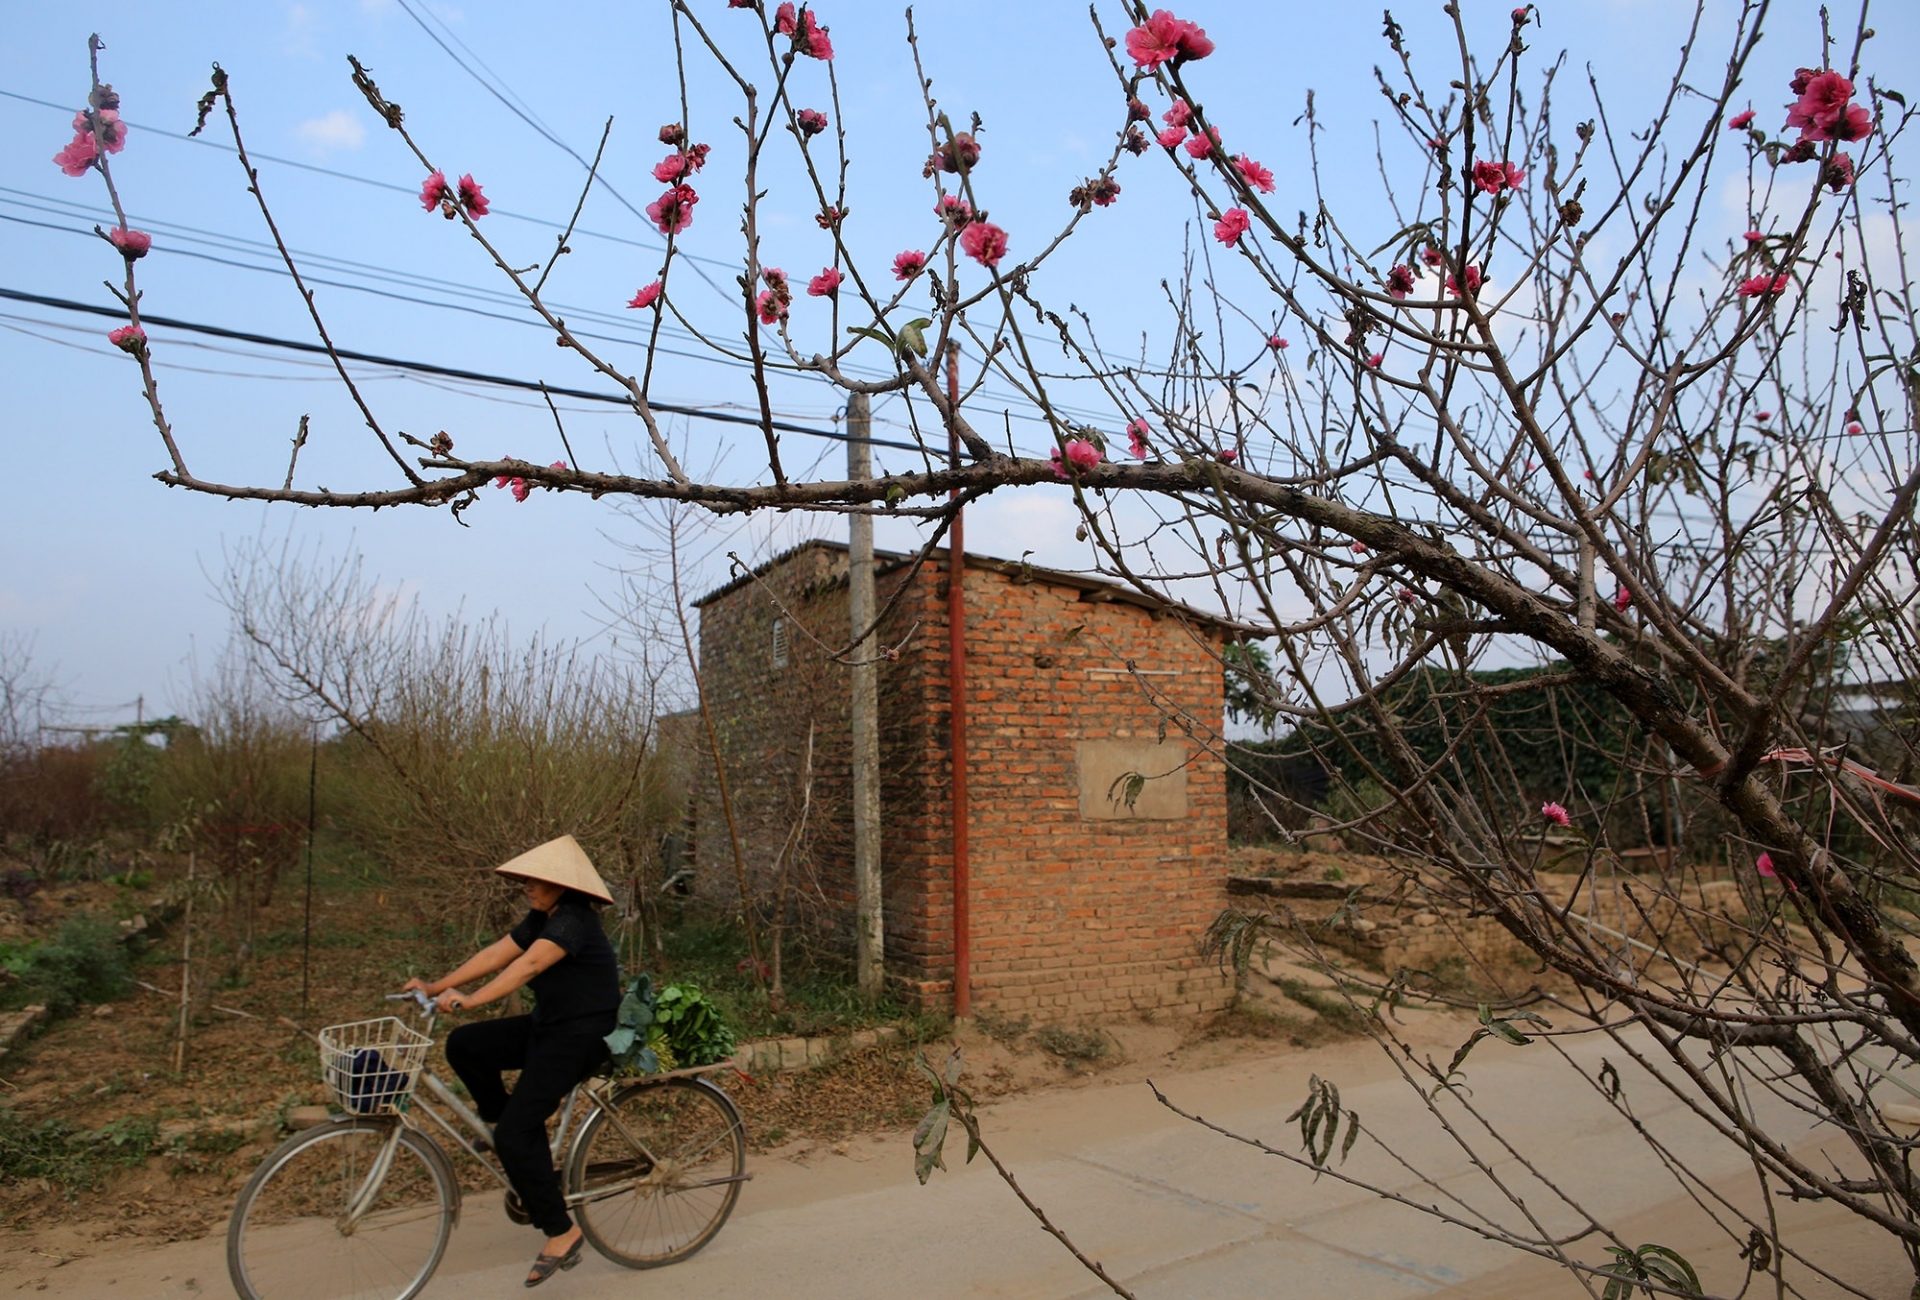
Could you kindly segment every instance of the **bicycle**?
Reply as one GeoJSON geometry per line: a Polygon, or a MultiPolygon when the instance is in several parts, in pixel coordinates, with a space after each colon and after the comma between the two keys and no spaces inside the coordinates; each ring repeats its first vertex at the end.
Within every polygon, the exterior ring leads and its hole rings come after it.
{"type": "MultiPolygon", "coordinates": [[[[417,992],[387,996],[417,1002],[424,1032],[392,1016],[330,1027],[318,1035],[326,1083],[348,1114],[294,1135],[266,1157],[243,1188],[230,1218],[226,1250],[230,1277],[241,1300],[409,1300],[426,1285],[440,1262],[461,1209],[462,1189],[451,1158],[419,1118],[424,1115],[507,1189],[507,1214],[521,1224],[528,1220],[491,1153],[491,1133],[484,1121],[424,1064],[436,1015],[432,1000],[417,992]],[[434,1104],[415,1094],[422,1085],[434,1104]]],[[[744,1124],[730,1096],[706,1076],[722,1064],[625,1079],[589,1079],[567,1094],[551,1144],[567,1205],[596,1251],[627,1268],[654,1268],[685,1260],[712,1240],[729,1217],[746,1180],[744,1124]]]]}

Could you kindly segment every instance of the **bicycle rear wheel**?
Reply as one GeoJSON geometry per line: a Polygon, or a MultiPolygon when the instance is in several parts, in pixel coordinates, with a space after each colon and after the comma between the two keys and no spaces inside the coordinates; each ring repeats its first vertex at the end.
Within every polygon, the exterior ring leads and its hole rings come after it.
{"type": "Polygon", "coordinates": [[[408,1300],[423,1288],[444,1254],[459,1196],[453,1172],[437,1146],[393,1119],[357,1118],[335,1121],[294,1136],[269,1155],[243,1188],[230,1219],[227,1246],[229,1274],[242,1300],[408,1300]],[[389,1168],[361,1216],[349,1223],[349,1207],[365,1187],[394,1129],[400,1129],[389,1168]]]}
{"type": "Polygon", "coordinates": [[[596,1107],[581,1129],[565,1168],[569,1203],[588,1241],[607,1258],[631,1268],[650,1268],[679,1262],[703,1248],[721,1228],[738,1200],[745,1163],[744,1127],[739,1113],[725,1092],[705,1079],[686,1077],[633,1083],[612,1094],[609,1110],[596,1107]]]}

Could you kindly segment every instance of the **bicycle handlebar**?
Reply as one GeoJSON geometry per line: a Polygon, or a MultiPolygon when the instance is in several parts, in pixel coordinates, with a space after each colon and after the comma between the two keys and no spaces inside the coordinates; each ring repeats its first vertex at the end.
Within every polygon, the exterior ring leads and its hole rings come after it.
{"type": "Polygon", "coordinates": [[[422,1012],[432,1016],[436,1010],[435,1000],[427,995],[424,991],[416,989],[401,993],[385,995],[385,1000],[413,1000],[422,1012]]]}

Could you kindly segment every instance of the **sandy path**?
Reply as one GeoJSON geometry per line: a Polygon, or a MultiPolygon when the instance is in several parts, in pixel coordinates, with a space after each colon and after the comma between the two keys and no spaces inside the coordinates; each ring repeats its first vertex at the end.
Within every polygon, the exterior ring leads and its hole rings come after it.
{"type": "MultiPolygon", "coordinates": [[[[1071,1235],[1141,1296],[1370,1300],[1419,1295],[1497,1299],[1581,1294],[1565,1275],[1463,1231],[1194,1128],[1157,1105],[1141,1083],[1109,1081],[1013,1097],[984,1111],[995,1148],[1071,1235]]],[[[903,1133],[817,1148],[803,1162],[762,1158],[729,1226],[703,1254],[662,1274],[634,1275],[593,1256],[543,1289],[543,1296],[607,1300],[670,1289],[678,1295],[816,1297],[1094,1297],[1106,1292],[1037,1226],[982,1160],[964,1168],[960,1142],[950,1144],[953,1169],[917,1187],[903,1133]]],[[[1541,1044],[1522,1049],[1483,1043],[1468,1069],[1475,1103],[1595,1215],[1617,1223],[1628,1240],[1669,1243],[1694,1259],[1711,1294],[1739,1292],[1746,1271],[1735,1251],[1609,1110],[1541,1044]]],[[[1309,1073],[1336,1080],[1347,1103],[1450,1191],[1510,1221],[1371,1042],[1361,1041],[1313,1051],[1286,1050],[1156,1077],[1172,1098],[1210,1118],[1293,1151],[1299,1136],[1284,1120],[1305,1094],[1309,1073]]],[[[82,1246],[55,1238],[8,1249],[0,1288],[56,1297],[198,1297],[229,1294],[220,1239],[153,1247],[114,1241],[82,1246]],[[55,1267],[57,1255],[77,1248],[86,1256],[55,1267]]],[[[490,1195],[470,1201],[428,1300],[513,1294],[538,1241],[529,1229],[511,1227],[490,1195]]],[[[1788,1238],[1871,1297],[1905,1296],[1913,1276],[1885,1237],[1828,1208],[1782,1206],[1788,1238]]],[[[1622,1066],[1641,1119],[1732,1198],[1752,1202],[1751,1179],[1737,1151],[1713,1136],[1677,1102],[1622,1066]]],[[[1429,1201],[1435,1196],[1363,1141],[1348,1168],[1429,1201]]],[[[1421,1016],[1414,1031],[1442,1059],[1466,1032],[1462,1022],[1421,1016]]],[[[1509,1157],[1493,1164],[1535,1206],[1548,1206],[1548,1194],[1509,1157]]],[[[1817,1146],[1803,1118],[1782,1111],[1776,1130],[1817,1146]]],[[[1810,1297],[1846,1294],[1802,1271],[1789,1273],[1810,1297]]],[[[1568,1050],[1592,1064],[1609,1052],[1604,1042],[1574,1041],[1568,1050]]],[[[1545,1217],[1556,1232],[1576,1222],[1564,1209],[1545,1217]]]]}

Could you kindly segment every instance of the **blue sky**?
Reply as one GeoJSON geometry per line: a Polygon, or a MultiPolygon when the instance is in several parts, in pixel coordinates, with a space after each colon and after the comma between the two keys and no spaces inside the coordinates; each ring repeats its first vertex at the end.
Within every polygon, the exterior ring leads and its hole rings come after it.
{"type": "MultiPolygon", "coordinates": [[[[86,231],[105,198],[96,176],[68,180],[50,162],[86,89],[86,36],[97,24],[133,136],[114,170],[134,223],[157,237],[141,269],[148,312],[276,336],[313,337],[295,292],[255,242],[267,237],[230,154],[180,140],[215,59],[231,73],[250,149],[309,168],[263,161],[262,182],[290,245],[305,256],[335,340],[357,350],[587,388],[605,385],[525,322],[473,245],[411,200],[421,170],[347,82],[347,54],[368,65],[436,162],[480,177],[497,209],[485,227],[521,265],[543,258],[576,199],[583,171],[475,83],[395,0],[312,0],[308,3],[12,7],[0,75],[0,287],[102,304],[117,259],[86,231]]],[[[101,719],[178,703],[194,654],[210,659],[226,636],[226,615],[209,593],[224,547],[255,536],[366,556],[368,568],[441,610],[501,611],[517,630],[596,636],[636,527],[606,502],[489,494],[461,529],[443,512],[322,513],[220,501],[162,488],[148,476],[164,463],[129,360],[105,347],[100,319],[0,301],[0,439],[12,477],[0,525],[0,631],[30,636],[75,703],[101,719]]],[[[1020,257],[1066,219],[1066,191],[1102,160],[1117,122],[1117,94],[1081,4],[980,2],[919,7],[920,47],[944,109],[984,116],[982,190],[1020,257]]],[[[616,117],[604,174],[636,206],[653,198],[657,126],[679,115],[665,5],[583,3],[557,6],[435,4],[430,21],[462,58],[483,63],[552,134],[590,155],[608,114],[616,117]]],[[[1209,29],[1220,51],[1197,70],[1213,117],[1307,203],[1301,106],[1316,91],[1329,188],[1364,205],[1376,195],[1373,65],[1386,56],[1377,6],[1215,2],[1179,8],[1209,29]]],[[[154,330],[163,395],[195,471],[227,482],[278,480],[300,415],[313,418],[301,477],[338,488],[389,481],[344,393],[309,359],[154,330]]],[[[852,156],[850,241],[870,266],[932,241],[925,132],[898,4],[824,3],[852,156]]],[[[1127,161],[1121,203],[1090,220],[1036,286],[1049,302],[1086,307],[1114,341],[1164,330],[1160,279],[1177,274],[1190,207],[1161,159],[1127,161]]],[[[1549,0],[1531,37],[1537,57],[1568,46],[1628,106],[1662,86],[1684,31],[1679,5],[1645,0],[1549,0]]],[[[549,292],[623,364],[639,364],[624,300],[660,266],[655,234],[606,193],[594,192],[549,292]]],[[[363,371],[384,420],[423,437],[446,428],[464,453],[558,459],[558,437],[537,398],[363,371]]],[[[715,146],[689,248],[724,290],[738,262],[739,148],[727,119],[735,109],[705,60],[695,59],[693,133],[715,146]]],[[[1043,489],[994,499],[971,516],[973,548],[1068,566],[1085,563],[1065,497],[1043,489]]],[[[789,171],[773,172],[763,259],[804,276],[830,256],[789,171]]],[[[1816,5],[1778,4],[1752,87],[1764,120],[1796,64],[1816,59],[1816,5]]],[[[836,519],[784,518],[726,524],[702,543],[696,589],[722,579],[728,549],[747,555],[844,528],[836,519]]],[[[749,402],[739,370],[672,354],[660,358],[656,397],[706,406],[749,402]]],[[[645,468],[632,419],[574,402],[565,417],[581,462],[645,468]]],[[[673,426],[689,463],[740,480],[754,475],[754,433],[695,421],[673,426]]],[[[1867,60],[1896,84],[1918,61],[1913,11],[1882,3],[1867,60]]],[[[838,404],[823,386],[787,382],[773,398],[788,419],[830,425],[838,404]]],[[[793,435],[786,446],[792,470],[844,464],[839,444],[793,435]]],[[[1420,51],[1440,55],[1438,3],[1396,11],[1420,51]]],[[[679,270],[676,293],[716,324],[727,301],[679,270]]],[[[751,19],[704,0],[698,8],[722,40],[739,40],[751,19]]],[[[794,324],[803,347],[827,346],[820,304],[802,300],[794,324]]],[[[1497,43],[1511,5],[1469,2],[1470,18],[1497,43]]],[[[822,69],[798,71],[815,103],[829,108],[822,69]]],[[[906,525],[882,524],[881,545],[911,543],[906,525]]],[[[1013,424],[1016,446],[1043,447],[1030,425],[1013,424]]],[[[1735,6],[1713,4],[1710,28],[1722,29],[1735,6]]]]}

